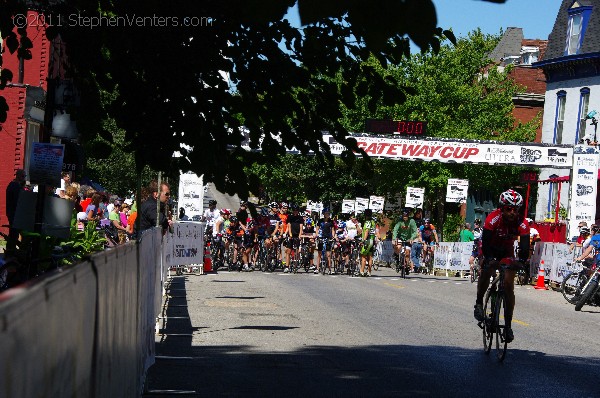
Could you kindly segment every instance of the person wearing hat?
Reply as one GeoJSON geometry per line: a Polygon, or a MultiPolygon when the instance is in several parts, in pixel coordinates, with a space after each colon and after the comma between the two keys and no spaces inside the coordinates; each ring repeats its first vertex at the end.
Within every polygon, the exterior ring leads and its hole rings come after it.
{"type": "Polygon", "coordinates": [[[6,215],[8,219],[9,229],[8,239],[6,245],[6,256],[13,256],[16,250],[16,245],[19,235],[19,230],[13,227],[19,195],[24,188],[26,175],[24,169],[18,169],[15,173],[15,177],[8,185],[6,189],[6,215]]]}

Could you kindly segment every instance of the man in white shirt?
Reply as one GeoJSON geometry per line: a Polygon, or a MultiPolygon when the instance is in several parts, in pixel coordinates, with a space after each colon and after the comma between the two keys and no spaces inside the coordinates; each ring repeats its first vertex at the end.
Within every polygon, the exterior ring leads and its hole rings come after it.
{"type": "Polygon", "coordinates": [[[211,231],[212,233],[212,229],[214,226],[215,222],[219,216],[220,214],[219,210],[216,208],[217,202],[216,200],[210,200],[209,203],[209,207],[204,213],[202,219],[204,221],[206,221],[207,225],[206,229],[211,231]]]}

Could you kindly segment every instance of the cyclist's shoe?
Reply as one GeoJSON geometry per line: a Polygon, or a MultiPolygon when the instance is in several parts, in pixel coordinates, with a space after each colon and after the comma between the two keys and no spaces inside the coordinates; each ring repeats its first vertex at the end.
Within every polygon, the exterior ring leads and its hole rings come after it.
{"type": "Polygon", "coordinates": [[[506,328],[505,333],[505,339],[506,343],[511,343],[514,339],[514,335],[512,329],[513,328],[506,328]]]}
{"type": "Polygon", "coordinates": [[[314,270],[317,268],[313,265],[311,266],[310,266],[309,270],[314,270]]]}
{"type": "Polygon", "coordinates": [[[484,318],[484,313],[482,304],[476,304],[474,307],[474,316],[476,320],[480,322],[484,321],[485,317],[484,318]]]}
{"type": "Polygon", "coordinates": [[[319,269],[314,269],[313,273],[315,274],[319,274],[319,269]]]}
{"type": "Polygon", "coordinates": [[[285,273],[289,273],[290,271],[291,270],[287,267],[285,267],[283,271],[285,273]]]}

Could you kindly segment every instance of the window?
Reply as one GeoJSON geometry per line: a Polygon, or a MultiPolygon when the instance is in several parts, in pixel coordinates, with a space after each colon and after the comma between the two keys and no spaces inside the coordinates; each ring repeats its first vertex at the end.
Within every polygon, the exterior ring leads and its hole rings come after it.
{"type": "Polygon", "coordinates": [[[567,31],[564,56],[578,54],[580,51],[589,19],[591,14],[592,8],[591,6],[583,6],[576,1],[572,5],[568,12],[569,17],[567,31]]]}
{"type": "Polygon", "coordinates": [[[569,20],[567,38],[567,47],[566,51],[567,55],[571,55],[577,53],[579,49],[580,39],[582,27],[582,14],[578,14],[570,16],[569,20]]]}
{"type": "Polygon", "coordinates": [[[539,55],[539,47],[531,46],[522,46],[521,51],[521,61],[520,61],[522,65],[530,65],[533,63],[538,61],[539,55]]]}
{"type": "Polygon", "coordinates": [[[579,116],[578,118],[579,122],[577,128],[576,143],[584,137],[586,133],[586,115],[588,114],[589,98],[590,91],[589,88],[582,88],[581,91],[579,109],[579,116]]]}
{"type": "Polygon", "coordinates": [[[566,91],[559,91],[557,95],[557,103],[556,112],[555,127],[553,143],[558,144],[562,144],[562,139],[564,123],[565,106],[566,98],[566,91]]]}

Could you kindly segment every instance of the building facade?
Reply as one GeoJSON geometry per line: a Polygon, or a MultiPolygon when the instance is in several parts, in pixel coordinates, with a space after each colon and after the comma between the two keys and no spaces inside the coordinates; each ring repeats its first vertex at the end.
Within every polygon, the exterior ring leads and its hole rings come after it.
{"type": "MultiPolygon", "coordinates": [[[[549,143],[574,145],[580,143],[590,143],[596,141],[594,119],[588,116],[595,110],[600,112],[600,0],[563,0],[552,31],[549,37],[545,58],[535,64],[546,76],[546,86],[544,113],[542,129],[542,142],[549,143]]],[[[537,218],[541,217],[552,218],[557,206],[569,210],[571,183],[572,170],[541,169],[540,180],[557,180],[557,182],[539,186],[536,210],[537,218]],[[559,191],[563,192],[559,201],[559,191]]],[[[596,219],[600,218],[598,212],[599,206],[596,206],[596,219]]]]}

